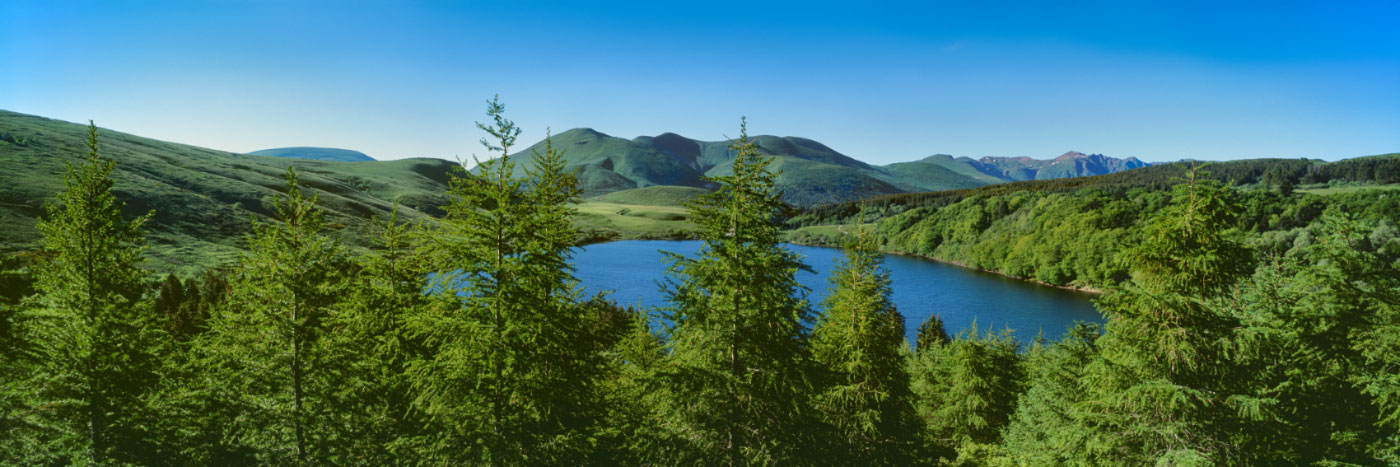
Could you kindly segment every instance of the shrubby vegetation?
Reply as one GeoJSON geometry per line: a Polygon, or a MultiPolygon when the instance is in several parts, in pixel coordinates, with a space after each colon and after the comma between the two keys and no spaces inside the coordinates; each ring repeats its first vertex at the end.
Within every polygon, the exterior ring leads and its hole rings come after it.
{"type": "Polygon", "coordinates": [[[486,147],[499,155],[475,173],[454,172],[442,223],[422,224],[382,218],[375,247],[364,255],[338,241],[313,191],[290,169],[270,222],[256,221],[236,268],[150,282],[141,266],[144,218],[125,220],[92,127],[87,158],[70,168],[60,195],[39,227],[44,239],[27,262],[6,258],[0,314],[0,459],[19,464],[721,464],[874,465],[1400,464],[1400,243],[1394,198],[1378,191],[1321,197],[1276,191],[1293,173],[1260,171],[1256,182],[1270,189],[1240,190],[1190,170],[1170,190],[1057,180],[1069,189],[1001,188],[872,205],[873,227],[855,214],[826,302],[809,305],[792,275],[804,266],[779,241],[784,212],[769,164],[741,127],[732,175],[712,179],[719,189],[690,203],[686,215],[705,243],[696,257],[672,256],[668,309],[634,311],[581,293],[568,261],[580,235],[570,218],[578,187],[551,143],[518,175],[510,153],[517,130],[492,100],[486,147]],[[894,305],[880,250],[892,246],[1053,282],[1104,287],[1105,326],[1080,324],[1056,341],[1038,339],[1026,349],[1007,333],[971,328],[950,335],[936,315],[920,325],[912,348],[900,339],[907,324],[894,305]]]}

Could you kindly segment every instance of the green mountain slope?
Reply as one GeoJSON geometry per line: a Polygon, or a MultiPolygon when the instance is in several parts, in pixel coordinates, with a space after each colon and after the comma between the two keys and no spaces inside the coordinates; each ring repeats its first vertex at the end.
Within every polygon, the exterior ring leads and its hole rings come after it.
{"type": "MultiPolygon", "coordinates": [[[[116,195],[127,204],[126,214],[133,217],[154,209],[157,214],[148,227],[154,269],[172,271],[196,265],[200,268],[230,261],[240,250],[251,217],[266,220],[272,195],[284,189],[284,171],[289,165],[297,168],[304,184],[319,194],[331,222],[347,225],[343,232],[351,244],[367,244],[370,218],[383,218],[397,199],[403,206],[401,217],[412,220],[436,213],[445,202],[447,175],[457,164],[437,159],[411,159],[383,162],[335,162],[243,155],[150,139],[107,130],[99,130],[99,144],[103,155],[118,162],[113,175],[116,195]]],[[[79,161],[85,153],[83,125],[0,110],[0,145],[0,250],[11,251],[32,248],[39,236],[34,223],[44,211],[44,207],[63,186],[64,164],[79,161]]]]}
{"type": "Polygon", "coordinates": [[[344,149],[315,147],[286,147],[260,150],[247,153],[252,155],[256,155],[316,160],[355,162],[360,161],[374,161],[376,160],[363,153],[356,151],[344,149]]]}
{"type": "Polygon", "coordinates": [[[625,204],[640,204],[662,206],[682,206],[687,202],[692,200],[710,191],[702,188],[676,186],[651,186],[614,192],[591,198],[591,201],[625,204]]]}
{"type": "MultiPolygon", "coordinates": [[[[799,207],[858,200],[877,195],[970,188],[1006,182],[1106,174],[1147,166],[1134,158],[1122,159],[1071,152],[1052,160],[989,157],[978,160],[939,154],[917,161],[878,166],[872,166],[808,138],[760,135],[753,138],[763,154],[773,156],[778,173],[776,183],[786,201],[799,207]]],[[[699,141],[671,133],[627,139],[614,137],[589,128],[580,128],[553,135],[555,147],[563,150],[567,165],[578,173],[585,196],[597,196],[617,191],[654,186],[711,187],[702,177],[728,174],[733,154],[727,141],[699,141]]],[[[544,151],[544,143],[540,142],[516,153],[517,171],[521,171],[533,154],[544,151]]]]}
{"type": "MultiPolygon", "coordinates": [[[[712,187],[701,177],[727,175],[733,154],[727,141],[698,141],[671,133],[640,137],[630,140],[610,136],[587,128],[570,130],[553,136],[553,145],[563,151],[568,166],[577,171],[585,196],[597,196],[617,191],[654,186],[712,187]]],[[[922,180],[913,182],[903,179],[902,172],[893,174],[840,153],[818,142],[805,138],[762,135],[754,137],[762,153],[775,157],[774,168],[780,171],[775,181],[788,202],[800,206],[855,200],[874,195],[970,186],[970,181],[959,179],[950,183],[922,180]]],[[[521,172],[533,155],[545,151],[541,142],[516,153],[517,171],[521,172]]]]}

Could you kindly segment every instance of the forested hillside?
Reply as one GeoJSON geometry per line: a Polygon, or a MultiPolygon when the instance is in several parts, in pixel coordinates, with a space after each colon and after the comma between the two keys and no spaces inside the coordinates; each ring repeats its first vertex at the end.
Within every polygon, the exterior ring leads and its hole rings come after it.
{"type": "MultiPolygon", "coordinates": [[[[968,190],[894,196],[810,209],[788,222],[798,229],[788,238],[803,243],[829,244],[836,240],[816,229],[800,229],[804,226],[852,222],[859,216],[867,221],[879,221],[876,228],[886,250],[921,255],[1051,284],[1097,289],[1115,288],[1129,278],[1130,259],[1124,254],[1143,240],[1139,226],[1169,206],[1170,196],[1166,188],[1191,172],[1191,165],[1182,163],[1098,177],[1007,184],[968,190]]],[[[1367,231],[1367,248],[1384,255],[1400,254],[1400,207],[1400,192],[1391,188],[1400,178],[1390,171],[1400,170],[1400,155],[1386,155],[1323,164],[1301,160],[1254,160],[1207,164],[1196,175],[1208,180],[1232,182],[1235,187],[1221,195],[1241,210],[1229,225],[1229,235],[1257,250],[1277,254],[1299,254],[1319,235],[1322,213],[1332,208],[1356,216],[1367,231]],[[1295,190],[1294,186],[1328,186],[1351,186],[1346,190],[1295,190]],[[1304,179],[1322,185],[1299,185],[1304,179]]]]}
{"type": "Polygon", "coordinates": [[[704,245],[695,256],[673,255],[665,287],[671,306],[656,310],[627,309],[580,293],[569,262],[580,233],[572,220],[579,181],[551,140],[528,162],[511,157],[519,131],[496,99],[488,103],[487,148],[498,155],[475,173],[451,173],[442,222],[422,224],[390,214],[374,216],[377,238],[369,250],[351,249],[334,231],[321,189],[304,182],[302,170],[288,168],[266,218],[254,217],[236,266],[150,282],[142,254],[153,214],[133,214],[114,193],[131,187],[105,153],[104,134],[91,125],[37,225],[38,246],[23,269],[5,268],[0,318],[0,459],[16,464],[257,465],[507,464],[512,465],[1372,465],[1400,463],[1400,262],[1391,191],[1329,197],[1240,190],[1187,170],[1166,190],[1102,186],[1063,191],[1011,190],[904,208],[885,203],[877,235],[857,221],[842,240],[845,253],[824,303],[808,303],[793,277],[805,265],[780,243],[784,212],[773,166],[741,125],[731,169],[685,210],[704,245]],[[938,252],[978,254],[991,237],[1043,232],[1052,244],[1063,236],[1109,231],[1123,268],[1097,305],[1109,320],[1105,326],[1079,325],[1059,339],[1022,347],[1008,330],[945,330],[937,316],[919,326],[913,347],[901,339],[908,324],[891,301],[881,247],[924,235],[938,252]],[[530,177],[515,175],[523,161],[530,177]]]}

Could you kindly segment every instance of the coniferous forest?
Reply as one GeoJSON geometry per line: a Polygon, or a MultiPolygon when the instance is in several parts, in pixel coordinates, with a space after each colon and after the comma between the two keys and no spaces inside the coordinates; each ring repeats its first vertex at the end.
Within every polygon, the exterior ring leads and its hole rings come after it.
{"type": "Polygon", "coordinates": [[[879,223],[858,222],[840,239],[845,253],[823,302],[811,303],[793,275],[808,267],[782,243],[791,212],[774,186],[775,171],[741,124],[731,174],[710,179],[718,188],[688,205],[704,247],[694,256],[673,254],[664,287],[671,305],[660,309],[630,309],[582,292],[570,261],[581,234],[570,221],[579,185],[552,144],[517,172],[513,156],[519,129],[494,99],[480,128],[492,157],[453,175],[443,219],[408,223],[393,216],[377,220],[377,245],[367,253],[344,245],[294,168],[288,170],[271,222],[256,222],[236,267],[156,280],[142,264],[146,219],[123,217],[95,125],[38,227],[43,238],[21,275],[2,276],[7,299],[0,307],[0,463],[19,465],[1110,465],[1400,465],[1400,248],[1389,197],[1369,195],[1304,206],[1290,193],[1244,193],[1201,170],[1185,170],[1163,186],[1129,190],[1027,191],[900,207],[871,204],[879,223]],[[884,250],[946,255],[1019,276],[1105,289],[1097,304],[1108,324],[1082,324],[1024,347],[1007,331],[945,329],[938,318],[907,324],[892,300],[884,250]],[[1003,219],[1039,236],[986,234],[1003,219]],[[1073,242],[1099,244],[1097,257],[1087,248],[1036,257],[1073,242]],[[1101,237],[1052,229],[1072,225],[1101,237]],[[903,340],[908,326],[917,327],[917,343],[903,340]],[[1258,225],[1297,231],[1264,235],[1258,225]]]}

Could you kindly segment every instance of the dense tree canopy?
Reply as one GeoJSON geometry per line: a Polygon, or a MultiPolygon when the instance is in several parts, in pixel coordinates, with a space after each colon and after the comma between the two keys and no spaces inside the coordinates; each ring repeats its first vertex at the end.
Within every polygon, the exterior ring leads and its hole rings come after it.
{"type": "Polygon", "coordinates": [[[624,310],[602,296],[582,297],[570,258],[580,236],[572,221],[578,183],[550,140],[519,174],[509,152],[519,131],[496,99],[488,103],[485,147],[497,156],[454,174],[444,221],[416,224],[378,218],[379,241],[366,251],[345,245],[318,205],[319,193],[288,169],[285,188],[266,203],[277,216],[252,228],[248,252],[233,269],[159,277],[141,267],[144,217],[126,219],[92,127],[86,156],[64,174],[65,186],[41,223],[41,249],[0,261],[0,460],[18,464],[246,465],[250,464],[739,465],[1142,465],[1400,465],[1400,198],[1377,188],[1311,194],[1294,183],[1390,181],[1394,156],[1326,164],[1281,160],[1215,165],[1210,172],[1167,166],[1104,177],[1003,185],[962,192],[870,200],[869,205],[811,209],[793,218],[774,187],[770,162],[740,128],[731,174],[711,180],[719,187],[688,208],[705,244],[695,256],[671,255],[667,308],[624,310]],[[890,250],[931,256],[1038,281],[1098,288],[1106,325],[1077,324],[1055,342],[1039,338],[1022,347],[1010,330],[946,330],[937,315],[918,326],[917,343],[907,343],[881,252],[890,250]],[[793,276],[807,266],[783,243],[782,220],[795,224],[855,220],[837,239],[846,247],[826,300],[813,308],[793,276]]]}

